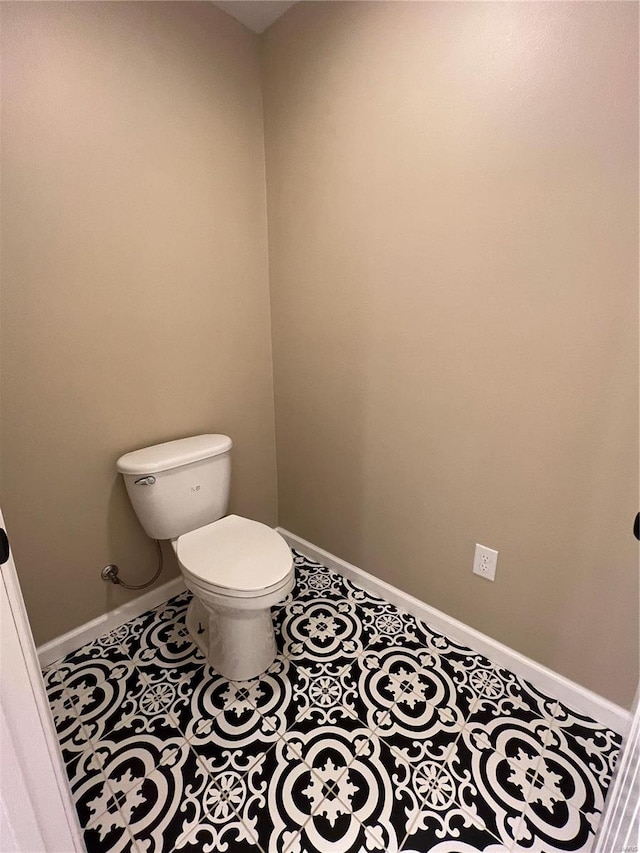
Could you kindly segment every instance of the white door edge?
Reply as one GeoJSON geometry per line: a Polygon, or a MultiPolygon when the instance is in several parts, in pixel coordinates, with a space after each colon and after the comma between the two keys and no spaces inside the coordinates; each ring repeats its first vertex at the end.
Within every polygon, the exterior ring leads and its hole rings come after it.
{"type": "MultiPolygon", "coordinates": [[[[2,666],[0,670],[0,721],[3,750],[3,771],[0,775],[1,831],[8,837],[0,839],[0,848],[31,853],[36,850],[46,853],[73,853],[85,850],[61,755],[48,701],[13,559],[11,553],[0,569],[0,647],[2,654],[2,666]],[[17,798],[16,793],[21,785],[24,796],[17,798]],[[9,763],[16,772],[5,772],[9,763]]],[[[5,526],[0,509],[0,527],[5,526]]]]}

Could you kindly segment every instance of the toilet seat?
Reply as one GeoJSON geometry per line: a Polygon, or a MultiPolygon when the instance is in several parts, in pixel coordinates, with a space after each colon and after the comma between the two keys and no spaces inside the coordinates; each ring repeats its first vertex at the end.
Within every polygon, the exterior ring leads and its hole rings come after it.
{"type": "Polygon", "coordinates": [[[261,523],[234,515],[230,515],[178,537],[174,544],[175,552],[186,577],[194,580],[198,586],[205,586],[226,596],[243,597],[259,597],[275,592],[289,583],[293,565],[291,552],[287,544],[277,531],[261,523]]]}

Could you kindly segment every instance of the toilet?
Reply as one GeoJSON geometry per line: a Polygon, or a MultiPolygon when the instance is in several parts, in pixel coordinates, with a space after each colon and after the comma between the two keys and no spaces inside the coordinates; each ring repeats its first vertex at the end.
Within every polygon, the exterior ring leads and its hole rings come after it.
{"type": "Polygon", "coordinates": [[[270,608],[282,601],[294,587],[294,568],[290,548],[277,531],[261,523],[234,514],[225,515],[229,500],[232,440],[226,435],[206,434],[167,442],[127,453],[117,460],[117,469],[123,476],[131,503],[144,530],[153,539],[170,539],[187,587],[194,594],[187,612],[187,626],[193,640],[215,670],[230,680],[246,680],[265,672],[276,657],[276,646],[270,608]]]}

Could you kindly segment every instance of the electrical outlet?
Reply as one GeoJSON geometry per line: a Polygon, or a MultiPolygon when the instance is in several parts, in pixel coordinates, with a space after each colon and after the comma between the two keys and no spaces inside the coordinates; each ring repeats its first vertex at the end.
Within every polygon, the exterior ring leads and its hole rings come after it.
{"type": "Polygon", "coordinates": [[[476,543],[473,567],[473,573],[492,581],[494,580],[497,566],[498,551],[486,547],[476,543]]]}

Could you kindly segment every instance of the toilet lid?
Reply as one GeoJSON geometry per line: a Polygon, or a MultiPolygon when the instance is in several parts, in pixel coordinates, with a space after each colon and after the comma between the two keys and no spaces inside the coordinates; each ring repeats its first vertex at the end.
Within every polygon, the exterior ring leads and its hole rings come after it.
{"type": "Polygon", "coordinates": [[[287,543],[275,530],[261,523],[233,515],[229,515],[219,520],[180,536],[177,541],[176,553],[179,561],[186,571],[205,582],[226,589],[250,592],[263,590],[282,581],[291,569],[292,555],[287,543]]]}

